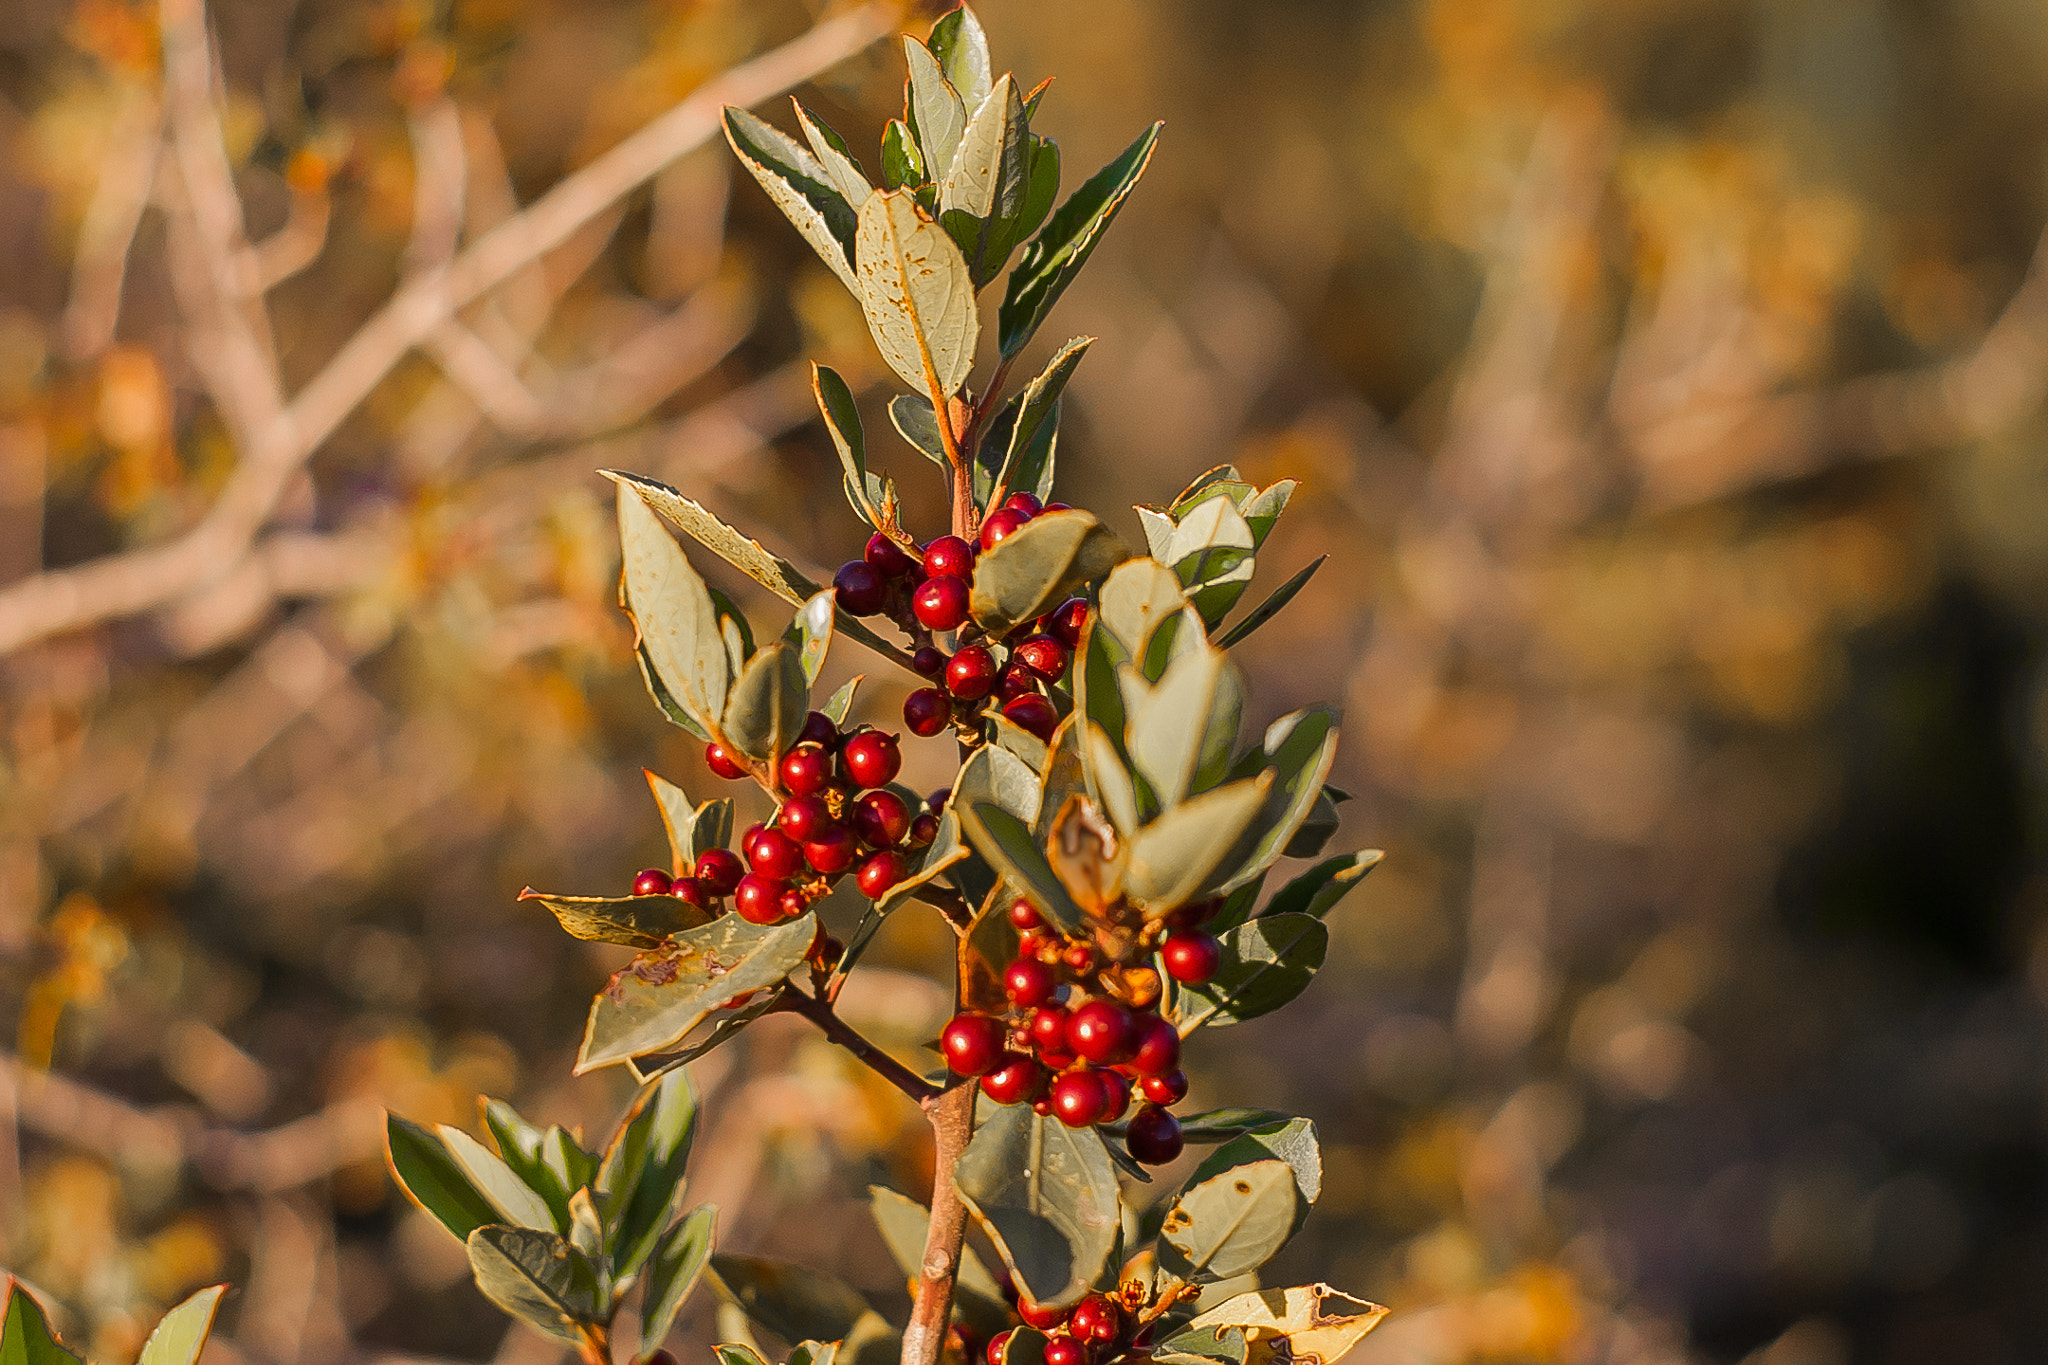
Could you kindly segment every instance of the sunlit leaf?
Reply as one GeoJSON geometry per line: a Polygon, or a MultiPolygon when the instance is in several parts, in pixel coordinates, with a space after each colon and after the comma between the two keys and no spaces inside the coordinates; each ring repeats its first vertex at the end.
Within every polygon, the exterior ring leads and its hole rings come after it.
{"type": "Polygon", "coordinates": [[[1118,538],[1086,511],[1070,510],[1039,515],[977,558],[969,605],[975,620],[992,635],[998,636],[1055,608],[1083,585],[1099,580],[1129,556],[1118,538]]]}
{"type": "Polygon", "coordinates": [[[665,1339],[681,1306],[711,1258],[717,1208],[707,1205],[697,1208],[667,1232],[648,1264],[646,1293],[643,1303],[642,1341],[650,1346],[665,1339]]]}
{"type": "Polygon", "coordinates": [[[4,1319],[0,1319],[0,1365],[81,1365],[81,1358],[60,1344],[41,1307],[18,1281],[10,1278],[4,1319]]]}
{"type": "Polygon", "coordinates": [[[932,180],[942,182],[951,168],[956,150],[965,130],[968,112],[959,93],[951,86],[933,53],[914,38],[905,34],[903,43],[908,71],[906,119],[932,180]]]}
{"type": "Polygon", "coordinates": [[[820,121],[793,96],[791,101],[806,139],[824,173],[824,178],[850,207],[862,203],[872,188],[842,136],[820,121]]]}
{"type": "Polygon", "coordinates": [[[1204,1023],[1220,1027],[1257,1017],[1288,1003],[1306,988],[1324,961],[1329,933],[1323,922],[1305,914],[1284,914],[1256,918],[1222,935],[1222,962],[1215,976],[1203,985],[1181,987],[1176,1022],[1183,1035],[1204,1023]]]}
{"type": "Polygon", "coordinates": [[[1286,1289],[1264,1289],[1234,1297],[1206,1311],[1189,1323],[1182,1334],[1193,1345],[1203,1339],[1238,1335],[1246,1341],[1245,1365],[1277,1365],[1310,1359],[1334,1365],[1387,1315],[1387,1308],[1342,1293],[1322,1284],[1286,1289]]]}
{"type": "Polygon", "coordinates": [[[726,702],[728,658],[714,605],[704,583],[678,545],[636,489],[620,485],[617,501],[626,593],[648,655],[669,695],[705,728],[715,726],[726,702]]]}
{"type": "Polygon", "coordinates": [[[736,997],[778,983],[802,962],[816,931],[815,916],[807,914],[779,926],[755,926],[732,914],[678,935],[660,953],[644,954],[618,973],[593,1002],[576,1070],[580,1073],[671,1048],[714,1011],[736,997]]]}
{"type": "Polygon", "coordinates": [[[959,391],[972,367],[979,326],[974,286],[958,246],[942,227],[926,217],[908,191],[877,191],[861,206],[856,241],[858,292],[871,332],[886,362],[907,384],[928,395],[947,399],[959,391]]]}
{"type": "Polygon", "coordinates": [[[858,293],[859,287],[853,267],[856,208],[834,184],[831,175],[808,150],[748,111],[728,106],[724,112],[724,131],[736,156],[805,240],[852,291],[858,293]]]}
{"type": "Polygon", "coordinates": [[[1120,155],[1088,181],[1054,212],[1041,233],[1028,244],[1017,267],[1010,275],[999,315],[1000,346],[1003,356],[1015,355],[1030,339],[1084,263],[1148,164],[1162,124],[1154,124],[1120,155]]]}
{"type": "Polygon", "coordinates": [[[598,1275],[589,1260],[560,1235],[527,1228],[488,1226],[473,1231],[467,1242],[470,1263],[478,1288],[498,1307],[547,1335],[573,1342],[581,1340],[584,1325],[602,1325],[609,1316],[600,1300],[598,1275]]]}
{"type": "Polygon", "coordinates": [[[477,1227],[501,1221],[501,1214],[449,1153],[439,1137],[432,1130],[387,1113],[387,1155],[395,1178],[410,1197],[460,1240],[465,1240],[477,1227]]]}
{"type": "Polygon", "coordinates": [[[670,896],[582,897],[547,894],[525,888],[518,899],[539,901],[571,936],[588,941],[614,943],[641,949],[655,948],[672,934],[710,922],[711,913],[670,896]]]}
{"type": "Polygon", "coordinates": [[[196,1365],[211,1329],[221,1299],[228,1287],[224,1285],[214,1285],[194,1293],[164,1315],[145,1342],[138,1357],[137,1365],[196,1365]]]}
{"type": "Polygon", "coordinates": [[[947,79],[970,112],[978,107],[991,91],[992,64],[986,37],[978,20],[966,4],[961,4],[939,18],[928,35],[927,46],[947,79]]]}

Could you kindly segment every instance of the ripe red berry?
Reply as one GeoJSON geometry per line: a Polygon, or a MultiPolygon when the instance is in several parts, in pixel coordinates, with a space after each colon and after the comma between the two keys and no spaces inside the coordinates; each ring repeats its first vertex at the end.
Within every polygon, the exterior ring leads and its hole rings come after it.
{"type": "Polygon", "coordinates": [[[776,827],[789,837],[801,844],[812,841],[834,821],[824,800],[816,795],[801,795],[788,798],[779,809],[776,827]]]}
{"type": "Polygon", "coordinates": [[[1004,704],[1024,696],[1036,694],[1039,684],[1037,676],[1021,664],[1012,663],[1002,669],[994,689],[993,694],[999,703],[1004,704]]]}
{"type": "Polygon", "coordinates": [[[830,784],[833,774],[833,759],[823,747],[813,744],[799,744],[784,755],[779,767],[782,782],[792,792],[799,796],[808,796],[821,792],[830,784]]]}
{"type": "Polygon", "coordinates": [[[1044,509],[1040,499],[1028,492],[1018,492],[1009,496],[1002,505],[1003,509],[1017,512],[1027,519],[1034,518],[1044,509]]]}
{"type": "Polygon", "coordinates": [[[1077,1338],[1112,1342],[1122,1333],[1124,1313],[1120,1305],[1105,1295],[1091,1295],[1076,1306],[1069,1318],[1067,1330],[1077,1338]]]}
{"type": "Polygon", "coordinates": [[[1080,598],[1070,598],[1059,606],[1044,622],[1045,630],[1070,651],[1078,649],[1084,625],[1088,617],[1088,606],[1085,600],[1080,598]]]}
{"type": "Polygon", "coordinates": [[[1005,990],[1010,1000],[1020,1007],[1031,1008],[1044,1004],[1052,998],[1056,985],[1051,969],[1044,964],[1031,958],[1021,958],[1009,964],[1004,973],[1005,990]]]}
{"type": "Polygon", "coordinates": [[[917,620],[930,630],[943,631],[956,629],[968,619],[970,592],[967,580],[958,576],[929,577],[913,591],[912,608],[917,620]]]}
{"type": "Polygon", "coordinates": [[[843,872],[853,865],[859,851],[858,842],[853,832],[844,824],[834,822],[819,832],[817,839],[804,842],[803,849],[805,859],[814,870],[827,875],[843,872]]]}
{"type": "Polygon", "coordinates": [[[875,567],[861,560],[844,563],[834,577],[835,599],[839,608],[854,616],[868,616],[880,611],[886,598],[886,583],[875,567]]]}
{"type": "Polygon", "coordinates": [[[1105,1110],[1101,1122],[1114,1122],[1122,1118],[1129,1106],[1132,1086],[1129,1079],[1115,1071],[1103,1070],[1094,1073],[1105,1093],[1105,1110]]]}
{"type": "Polygon", "coordinates": [[[1074,944],[1064,952],[1063,961],[1073,972],[1085,974],[1095,966],[1095,954],[1093,948],[1086,944],[1074,944]]]}
{"type": "Polygon", "coordinates": [[[908,875],[906,862],[898,851],[891,849],[875,853],[860,865],[856,878],[859,891],[871,900],[880,898],[908,875]]]}
{"type": "Polygon", "coordinates": [[[765,824],[757,822],[747,827],[741,837],[739,847],[742,854],[748,861],[752,861],[754,846],[760,837],[768,828],[765,824]]]}
{"type": "Polygon", "coordinates": [[[1065,1309],[1042,1306],[1021,1295],[1016,1305],[1018,1314],[1028,1326],[1040,1331],[1049,1331],[1065,1320],[1067,1313],[1065,1309]]]}
{"type": "Polygon", "coordinates": [[[1015,652],[1017,659],[1038,676],[1048,682],[1055,682],[1064,677],[1071,663],[1071,657],[1067,647],[1051,635],[1041,633],[1029,637],[1018,645],[1015,652]]]}
{"type": "Polygon", "coordinates": [[[982,521],[980,532],[980,544],[984,550],[992,549],[1004,539],[1022,527],[1030,519],[1021,513],[1005,508],[991,514],[982,521]]]}
{"type": "Polygon", "coordinates": [[[754,871],[742,877],[735,890],[735,907],[742,918],[753,924],[769,925],[781,922],[784,917],[781,905],[781,898],[787,886],[780,880],[754,871]]]}
{"type": "Polygon", "coordinates": [[[1014,1335],[1015,1329],[1010,1329],[999,1333],[991,1338],[985,1350],[985,1365],[1004,1365],[1004,1357],[1009,1343],[1014,1335]]]}
{"type": "Polygon", "coordinates": [[[871,848],[888,848],[900,843],[910,828],[911,818],[907,804],[894,791],[877,790],[866,793],[855,802],[851,816],[854,832],[871,848]]]}
{"type": "Polygon", "coordinates": [[[950,1067],[956,1074],[973,1077],[985,1076],[997,1069],[1004,1059],[1004,1026],[999,1020],[983,1014],[963,1013],[954,1017],[942,1032],[940,1049],[950,1067]]]}
{"type": "Polygon", "coordinates": [[[708,908],[712,899],[712,894],[701,881],[693,877],[674,878],[669,892],[670,896],[694,907],[700,909],[708,908]]]}
{"type": "Polygon", "coordinates": [[[1127,1127],[1126,1144],[1133,1158],[1145,1165],[1159,1165],[1175,1160],[1184,1149],[1184,1142],[1179,1122],[1169,1112],[1155,1104],[1146,1104],[1140,1108],[1127,1127]]]}
{"type": "Polygon", "coordinates": [[[1043,927],[1043,920],[1036,908],[1028,899],[1020,897],[1011,902],[1007,912],[1010,923],[1021,931],[1043,927]]]}
{"type": "Polygon", "coordinates": [[[1135,1019],[1127,1008],[1113,1001],[1098,999],[1089,1001],[1073,1011],[1066,1030],[1068,1045],[1077,1055],[1099,1065],[1116,1065],[1130,1061],[1137,1051],[1139,1038],[1135,1019]]]}
{"type": "Polygon", "coordinates": [[[928,645],[919,647],[913,652],[911,661],[912,667],[919,675],[929,678],[936,677],[943,673],[948,657],[936,648],[928,645]]]}
{"type": "Polygon", "coordinates": [[[882,788],[897,776],[901,766],[901,757],[895,736],[881,731],[864,729],[846,741],[842,758],[847,774],[860,789],[882,788]]]}
{"type": "Polygon", "coordinates": [[[639,871],[633,882],[632,894],[636,896],[653,896],[666,895],[670,891],[672,882],[670,874],[658,868],[650,868],[639,871]]]}
{"type": "Polygon", "coordinates": [[[1067,1011],[1056,1005],[1038,1007],[1032,1012],[1026,1026],[1027,1037],[1042,1054],[1049,1051],[1057,1054],[1066,1051],[1066,1030],[1069,1017],[1067,1011]]]}
{"type": "Polygon", "coordinates": [[[1187,1078],[1184,1072],[1177,1070],[1162,1076],[1145,1076],[1139,1080],[1139,1089],[1148,1101],[1160,1105],[1176,1104],[1186,1097],[1189,1087],[1187,1078]]]}
{"type": "Polygon", "coordinates": [[[886,578],[900,578],[916,567],[916,561],[891,537],[879,531],[871,536],[864,550],[864,560],[886,578]]]}
{"type": "Polygon", "coordinates": [[[657,1349],[639,1359],[638,1365],[678,1365],[676,1358],[672,1353],[664,1349],[657,1349]]]}
{"type": "Polygon", "coordinates": [[[993,655],[985,646],[973,645],[959,650],[948,663],[946,670],[946,685],[953,696],[963,700],[972,701],[987,696],[994,686],[998,670],[993,655]]]}
{"type": "Polygon", "coordinates": [[[777,829],[767,829],[755,838],[749,851],[752,870],[769,878],[784,879],[793,876],[801,870],[803,862],[800,846],[787,835],[777,829]]]}
{"type": "Polygon", "coordinates": [[[1037,695],[1024,695],[1009,702],[1001,709],[1004,717],[1028,733],[1043,741],[1050,741],[1059,724],[1059,715],[1049,699],[1037,695]]]}
{"type": "Polygon", "coordinates": [[[731,780],[742,778],[747,775],[746,768],[737,761],[717,742],[707,744],[705,754],[707,766],[719,777],[731,780]]]}
{"type": "Polygon", "coordinates": [[[1140,1076],[1149,1077],[1164,1076],[1178,1069],[1181,1055],[1181,1041],[1177,1028],[1156,1014],[1140,1016],[1138,1023],[1139,1045],[1129,1064],[1131,1069],[1140,1076]]]}
{"type": "Polygon", "coordinates": [[[1032,1102],[1033,1113],[1043,1118],[1051,1116],[1053,1111],[1050,1096],[1037,1099],[1032,1102]]]}
{"type": "Polygon", "coordinates": [[[800,889],[792,887],[783,891],[779,900],[781,920],[785,922],[800,916],[809,908],[809,897],[800,889]]]}
{"type": "Polygon", "coordinates": [[[1196,928],[1206,923],[1220,911],[1224,903],[1222,897],[1212,897],[1183,905],[1170,912],[1166,920],[1171,928],[1196,928]]]}
{"type": "Polygon", "coordinates": [[[1101,1121],[1108,1108],[1108,1094],[1093,1071],[1083,1070],[1061,1074],[1053,1083],[1050,1097],[1054,1115],[1069,1128],[1084,1128],[1101,1121]]]}
{"type": "Polygon", "coordinates": [[[815,744],[828,752],[836,750],[840,738],[838,730],[833,721],[823,713],[814,710],[807,713],[805,721],[798,735],[798,743],[815,744]]]}
{"type": "Polygon", "coordinates": [[[1044,506],[1043,511],[1050,512],[1073,510],[1072,505],[1061,501],[1055,501],[1044,506]]]}
{"type": "Polygon", "coordinates": [[[929,737],[938,733],[946,727],[950,718],[950,703],[945,693],[936,688],[920,688],[910,693],[905,701],[903,709],[905,724],[913,734],[922,737],[929,737]]]}
{"type": "Polygon", "coordinates": [[[694,871],[695,878],[715,895],[726,895],[733,891],[744,872],[740,859],[728,849],[709,849],[697,859],[694,871]]]}
{"type": "Polygon", "coordinates": [[[970,578],[974,567],[975,551],[967,541],[957,536],[945,535],[932,540],[925,548],[923,558],[924,572],[931,578],[949,577],[970,578]]]}
{"type": "Polygon", "coordinates": [[[1161,954],[1167,973],[1182,984],[1197,985],[1207,982],[1216,974],[1221,962],[1221,945],[1214,935],[1198,930],[1177,930],[1168,935],[1161,947],[1161,954]]]}
{"type": "Polygon", "coordinates": [[[1004,1105],[1017,1104],[1033,1098],[1045,1080],[1045,1073],[1036,1060],[1011,1051],[1003,1055],[998,1066],[980,1079],[981,1089],[993,1102],[1004,1105]]]}

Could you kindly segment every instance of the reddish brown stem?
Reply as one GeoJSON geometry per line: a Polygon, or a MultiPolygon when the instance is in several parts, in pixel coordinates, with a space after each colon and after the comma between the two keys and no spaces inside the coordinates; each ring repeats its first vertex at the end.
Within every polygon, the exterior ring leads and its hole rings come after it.
{"type": "Polygon", "coordinates": [[[903,1336],[901,1365],[938,1365],[943,1350],[966,1227],[967,1209],[953,1182],[953,1172],[971,1136],[976,1087],[972,1081],[957,1084],[924,1106],[934,1132],[934,1177],[930,1218],[911,1315],[903,1336]]]}
{"type": "Polygon", "coordinates": [[[845,1023],[826,1000],[794,989],[784,991],[775,1010],[797,1013],[814,1023],[831,1041],[852,1053],[873,1071],[922,1106],[928,1106],[943,1094],[845,1023]]]}

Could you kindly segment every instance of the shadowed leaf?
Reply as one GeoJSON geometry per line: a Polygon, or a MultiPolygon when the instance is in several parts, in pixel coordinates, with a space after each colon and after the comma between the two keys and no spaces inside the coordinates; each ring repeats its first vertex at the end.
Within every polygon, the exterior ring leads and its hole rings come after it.
{"type": "Polygon", "coordinates": [[[563,929],[574,937],[588,941],[615,943],[640,949],[656,948],[672,934],[710,922],[710,913],[669,896],[589,897],[558,896],[524,889],[519,900],[537,900],[555,916],[563,929]]]}
{"type": "Polygon", "coordinates": [[[1322,555],[1291,577],[1271,594],[1262,603],[1223,632],[1216,640],[1217,646],[1227,649],[1240,644],[1261,626],[1278,614],[1306,584],[1329,557],[1322,555]]]}
{"type": "Polygon", "coordinates": [[[780,641],[760,649],[733,683],[721,725],[726,736],[740,752],[764,762],[775,763],[794,743],[808,713],[808,681],[796,649],[780,641]]]}
{"type": "Polygon", "coordinates": [[[1258,1017],[1291,1001],[1306,988],[1322,964],[1327,948],[1328,930],[1322,922],[1303,913],[1259,917],[1222,935],[1222,962],[1215,976],[1204,985],[1181,987],[1175,1021],[1184,1035],[1204,1023],[1219,1027],[1258,1017]]]}
{"type": "Polygon", "coordinates": [[[643,1342],[650,1347],[665,1339],[681,1306],[711,1258],[717,1208],[707,1204],[693,1211],[666,1234],[649,1262],[643,1310],[643,1342]]]}
{"type": "Polygon", "coordinates": [[[1041,1305],[1062,1307],[1074,1303],[1090,1289],[1118,1239],[1120,1210],[1116,1176],[1100,1135],[1093,1129],[1069,1129],[1055,1119],[1034,1114],[1028,1105],[998,1106],[975,1134],[954,1172],[955,1185],[1008,1264],[1021,1290],[1041,1305]]]}
{"type": "MultiPolygon", "coordinates": [[[[874,1220],[891,1254],[907,1279],[918,1279],[930,1214],[922,1204],[884,1186],[869,1186],[874,1220]]],[[[985,1339],[1010,1326],[1010,1311],[995,1280],[972,1247],[963,1245],[957,1278],[955,1306],[970,1328],[985,1339]]]]}
{"type": "Polygon", "coordinates": [[[1163,125],[1155,123],[1121,154],[1073,193],[1053,214],[1040,234],[1030,243],[1009,279],[999,315],[1000,350],[1005,357],[1017,353],[1029,340],[1082,266],[1144,171],[1163,125]]]}
{"type": "Polygon", "coordinates": [[[470,1234],[467,1244],[470,1263],[478,1288],[498,1307],[545,1334],[572,1342],[581,1340],[580,1326],[602,1324],[609,1317],[600,1301],[598,1277],[590,1261],[558,1234],[523,1228],[485,1226],[470,1234]]]}

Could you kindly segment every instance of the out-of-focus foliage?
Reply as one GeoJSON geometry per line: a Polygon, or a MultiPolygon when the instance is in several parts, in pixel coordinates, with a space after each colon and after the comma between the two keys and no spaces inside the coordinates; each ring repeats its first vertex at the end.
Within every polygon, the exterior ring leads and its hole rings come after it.
{"type": "MultiPolygon", "coordinates": [[[[1228,458],[1259,484],[1302,478],[1288,525],[1260,553],[1274,584],[1326,547],[1333,559],[1240,654],[1263,715],[1344,694],[1343,831],[1389,849],[1369,903],[1331,927],[1331,980],[1286,1016],[1217,1033],[1195,1091],[1312,1115],[1325,1144],[1322,1201],[1272,1278],[1367,1290],[1396,1309],[1354,1361],[2020,1361],[2042,1355],[2045,874],[2048,287],[2028,274],[2048,206],[2048,17],[2019,0],[1786,0],[1109,2],[987,0],[981,16],[1022,79],[1062,73],[1038,118],[1076,167],[1102,164],[1156,114],[1168,121],[1145,185],[1065,300],[1062,327],[1099,337],[1069,390],[1063,491],[1100,508],[1149,499],[1228,458]]],[[[487,1091],[596,1139],[623,1097],[605,1075],[563,1084],[585,1001],[624,950],[567,942],[520,886],[618,886],[663,847],[636,768],[706,787],[694,746],[650,715],[620,614],[604,465],[684,487],[813,569],[858,548],[800,358],[821,358],[871,401],[882,370],[857,306],[720,147],[707,145],[463,316],[472,339],[414,353],[324,445],[282,501],[261,571],[0,658],[0,957],[16,1058],[0,1078],[0,1259],[43,1293],[68,1344],[129,1360],[163,1310],[200,1284],[232,1278],[221,1334],[240,1355],[326,1364],[384,1352],[484,1358],[499,1329],[454,1244],[396,1194],[378,1156],[378,1107],[484,1132],[469,1097],[487,1091]]],[[[212,9],[228,99],[222,123],[288,392],[313,375],[408,272],[477,234],[734,62],[797,33],[815,17],[797,3],[323,0],[212,9]]],[[[15,0],[0,25],[0,584],[189,528],[244,458],[181,302],[174,176],[157,174],[159,43],[153,6],[15,0]]],[[[800,1031],[761,1024],[698,1070],[707,1101],[690,1196],[724,1208],[720,1247],[892,1273],[866,1218],[865,1184],[920,1188],[922,1126],[901,1099],[800,1031]]],[[[803,95],[861,148],[899,111],[898,66],[885,44],[832,70],[803,95]]],[[[899,1047],[929,1039],[949,1006],[906,979],[843,1003],[899,1047]]],[[[883,462],[926,524],[941,491],[893,444],[883,462]]],[[[904,923],[868,959],[916,965],[948,948],[904,923]]],[[[899,714],[903,680],[877,677],[858,705],[877,721],[899,714]]],[[[720,582],[762,625],[785,616],[736,575],[720,582]]],[[[928,786],[947,765],[906,738],[906,782],[928,786]]]]}

